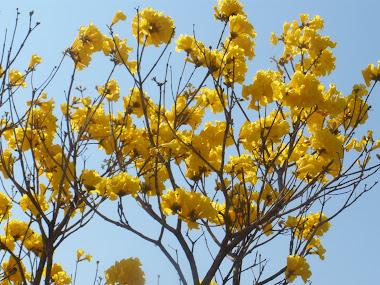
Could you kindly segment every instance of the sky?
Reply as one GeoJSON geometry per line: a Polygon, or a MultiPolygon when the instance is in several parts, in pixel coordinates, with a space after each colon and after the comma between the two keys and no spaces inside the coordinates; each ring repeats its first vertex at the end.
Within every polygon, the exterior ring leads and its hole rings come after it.
{"type": "MultiPolygon", "coordinates": [[[[72,43],[77,33],[78,28],[92,22],[104,32],[108,31],[106,25],[110,23],[116,10],[122,10],[127,16],[127,22],[117,24],[116,31],[123,37],[127,37],[129,45],[133,44],[130,23],[138,6],[142,8],[150,6],[171,16],[175,20],[176,36],[193,33],[193,25],[199,39],[212,42],[221,28],[214,20],[212,7],[217,2],[212,0],[175,1],[171,0],[83,1],[66,0],[57,2],[40,0],[10,1],[0,0],[0,37],[3,38],[5,27],[12,31],[17,7],[21,13],[19,27],[22,35],[27,27],[29,11],[34,10],[34,20],[41,23],[33,34],[18,62],[29,62],[30,54],[36,53],[43,58],[43,62],[39,67],[42,77],[47,75],[53,66],[57,65],[62,56],[62,51],[72,43]]],[[[355,83],[364,83],[360,72],[370,63],[377,63],[380,59],[380,40],[378,28],[378,11],[380,11],[380,2],[376,0],[348,1],[305,1],[287,0],[250,1],[244,0],[245,10],[257,33],[255,52],[256,56],[249,66],[247,81],[260,69],[275,68],[268,58],[282,54],[282,47],[269,45],[270,32],[281,33],[283,22],[297,20],[300,13],[319,15],[325,20],[324,34],[329,36],[339,44],[334,50],[334,54],[337,58],[336,69],[327,80],[336,84],[339,91],[348,94],[355,83]]],[[[380,192],[380,188],[376,187],[354,205],[335,219],[328,233],[322,238],[324,247],[327,251],[325,260],[321,261],[317,258],[310,258],[313,284],[344,284],[348,285],[361,284],[374,284],[378,279],[380,248],[378,241],[380,225],[376,215],[380,192]]],[[[157,284],[157,275],[160,275],[160,284],[178,284],[176,275],[168,263],[155,247],[139,242],[131,235],[95,218],[90,225],[65,243],[57,254],[64,268],[72,268],[75,258],[75,248],[81,248],[94,256],[94,260],[101,260],[100,269],[103,270],[111,265],[114,261],[135,256],[141,259],[147,279],[147,284],[157,284]]],[[[58,80],[54,81],[48,90],[49,95],[59,102],[64,96],[71,70],[72,63],[68,58],[64,63],[58,80]]],[[[380,89],[376,88],[370,102],[373,107],[366,128],[374,130],[374,137],[380,137],[380,130],[378,126],[380,105],[380,89]]],[[[95,262],[79,268],[78,284],[92,284],[95,268],[95,262]]],[[[84,72],[78,76],[79,83],[91,88],[102,83],[101,72],[93,72],[87,76],[84,72]]],[[[149,221],[141,219],[139,223],[148,227],[149,221]]],[[[292,284],[303,284],[300,278],[292,284]]],[[[272,253],[272,260],[276,259],[275,249],[272,253]]],[[[379,173],[371,181],[377,180],[379,173]]],[[[131,211],[135,210],[131,204],[131,211]]]]}

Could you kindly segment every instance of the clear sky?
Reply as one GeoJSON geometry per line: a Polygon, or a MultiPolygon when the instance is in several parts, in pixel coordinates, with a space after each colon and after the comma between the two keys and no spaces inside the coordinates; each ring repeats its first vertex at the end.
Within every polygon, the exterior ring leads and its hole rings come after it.
{"type": "MultiPolygon", "coordinates": [[[[121,36],[129,38],[129,45],[133,45],[134,40],[131,36],[130,22],[138,5],[142,8],[150,6],[169,15],[174,19],[176,27],[176,37],[182,34],[192,34],[194,24],[197,35],[202,41],[215,40],[215,36],[220,30],[220,26],[214,23],[212,6],[217,2],[213,0],[176,1],[172,0],[137,0],[79,1],[23,0],[3,1],[0,7],[0,37],[3,38],[5,27],[12,31],[16,13],[16,7],[20,9],[20,30],[26,30],[29,11],[34,10],[34,20],[41,22],[20,59],[24,58],[29,63],[30,53],[36,53],[44,59],[39,69],[45,74],[58,63],[62,55],[62,51],[70,45],[76,36],[78,28],[93,21],[105,34],[116,10],[122,10],[127,16],[127,21],[117,26],[116,30],[121,36]]],[[[360,72],[370,63],[376,63],[380,58],[380,42],[378,22],[380,7],[380,1],[374,0],[335,0],[303,1],[289,0],[245,1],[245,10],[257,33],[255,52],[256,56],[250,65],[247,78],[248,82],[258,69],[275,68],[268,58],[282,54],[282,48],[269,45],[270,32],[281,33],[283,22],[297,20],[300,13],[319,14],[325,21],[324,35],[331,35],[333,41],[338,41],[338,46],[333,52],[337,58],[336,69],[327,80],[336,84],[339,91],[347,94],[355,83],[364,83],[360,72]]],[[[309,258],[311,267],[313,284],[319,285],[342,284],[377,284],[380,265],[380,247],[379,243],[380,223],[376,216],[380,194],[380,187],[375,187],[372,191],[360,199],[357,203],[332,222],[332,227],[322,239],[326,252],[324,262],[316,258],[309,258]]],[[[104,270],[116,260],[135,256],[141,259],[147,278],[147,284],[157,284],[157,275],[161,275],[160,284],[178,284],[177,277],[157,248],[137,242],[133,236],[95,219],[90,225],[67,241],[57,253],[61,263],[68,272],[75,259],[75,249],[80,248],[93,255],[95,260],[101,260],[100,269],[104,270]]],[[[64,64],[59,80],[54,81],[49,89],[49,95],[58,101],[62,98],[67,87],[70,68],[72,63],[68,58],[64,64]]],[[[373,129],[375,137],[380,137],[380,130],[378,126],[380,105],[380,90],[378,86],[370,100],[373,110],[367,125],[367,129],[373,129]]],[[[78,284],[92,284],[95,268],[95,263],[79,270],[78,284]]],[[[99,75],[95,73],[80,77],[81,82],[89,88],[102,83],[98,81],[99,75]]],[[[140,218],[139,223],[143,226],[150,223],[140,218]]],[[[271,251],[271,259],[276,260],[276,251],[271,251]]],[[[300,278],[292,284],[303,284],[300,278]]],[[[378,173],[372,182],[378,178],[378,173]]]]}

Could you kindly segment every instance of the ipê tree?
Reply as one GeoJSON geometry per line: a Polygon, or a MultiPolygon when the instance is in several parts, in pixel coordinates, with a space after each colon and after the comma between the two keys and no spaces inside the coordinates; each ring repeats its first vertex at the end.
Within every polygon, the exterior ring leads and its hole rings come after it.
{"type": "MultiPolygon", "coordinates": [[[[13,68],[34,27],[31,14],[30,26],[24,41],[16,48],[12,38],[4,41],[0,71],[1,83],[2,134],[1,157],[2,186],[0,209],[4,231],[0,241],[3,257],[1,276],[3,284],[69,284],[74,281],[54,259],[54,253],[62,242],[88,223],[94,214],[158,247],[176,270],[181,284],[288,284],[300,276],[306,284],[312,273],[306,260],[325,256],[321,236],[330,228],[330,221],[374,186],[361,184],[380,168],[374,152],[380,145],[380,141],[374,139],[371,131],[362,130],[370,109],[368,99],[380,77],[380,66],[369,65],[363,72],[364,84],[353,85],[352,92],[344,96],[333,83],[327,88],[323,83],[335,68],[333,51],[337,43],[319,33],[325,25],[319,16],[300,15],[300,19],[285,24],[281,34],[271,34],[272,45],[283,45],[284,51],[280,57],[272,58],[273,70],[248,71],[249,62],[254,58],[255,31],[242,4],[234,0],[223,0],[214,7],[214,19],[220,22],[222,32],[213,43],[205,42],[197,36],[197,31],[190,35],[179,35],[172,18],[151,8],[138,9],[132,21],[132,31],[137,40],[131,44],[115,33],[119,20],[126,20],[124,13],[118,10],[104,35],[93,23],[80,28],[78,36],[65,52],[62,60],[73,60],[74,66],[64,102],[57,111],[53,99],[48,99],[45,89],[53,83],[59,67],[39,86],[32,86],[26,112],[15,102],[15,95],[23,90],[43,59],[34,54],[24,74],[13,68]],[[76,84],[76,76],[88,68],[95,53],[103,54],[110,62],[111,71],[93,93],[76,84]],[[282,241],[289,254],[274,272],[268,272],[266,266],[268,261],[262,249],[276,239],[282,241]],[[154,234],[133,222],[135,217],[124,206],[132,200],[159,230],[154,234]],[[103,167],[94,167],[86,153],[95,148],[104,159],[103,167]],[[172,62],[170,53],[173,49],[186,55],[183,63],[172,62]],[[108,200],[112,200],[117,219],[100,205],[108,200]],[[123,90],[115,78],[120,71],[130,88],[123,90]],[[208,255],[208,267],[198,265],[208,255]],[[177,243],[167,245],[168,236],[177,243]],[[253,81],[245,77],[253,74],[253,81]],[[180,74],[176,82],[174,74],[180,74]]],[[[145,284],[138,258],[119,261],[105,272],[107,284],[145,284]]],[[[78,262],[92,259],[78,250],[78,262]]]]}

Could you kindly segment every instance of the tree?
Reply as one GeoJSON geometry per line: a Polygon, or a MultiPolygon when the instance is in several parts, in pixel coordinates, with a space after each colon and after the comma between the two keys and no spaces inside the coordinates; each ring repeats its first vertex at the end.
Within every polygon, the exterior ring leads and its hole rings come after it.
{"type": "MultiPolygon", "coordinates": [[[[114,31],[118,22],[127,18],[119,10],[108,27],[109,35],[103,34],[93,23],[81,28],[72,45],[66,49],[62,61],[71,59],[74,65],[65,100],[59,111],[54,109],[55,101],[47,99],[46,89],[53,81],[60,67],[56,68],[41,86],[33,86],[25,113],[14,99],[35,73],[43,59],[34,54],[24,74],[12,68],[34,28],[31,13],[29,31],[18,49],[13,42],[17,29],[17,23],[12,39],[4,41],[0,73],[3,116],[2,120],[1,171],[3,175],[3,190],[1,194],[1,213],[4,232],[0,240],[3,253],[2,276],[4,284],[69,284],[73,281],[54,259],[54,253],[64,240],[87,224],[95,214],[157,246],[176,270],[181,284],[240,284],[247,274],[253,284],[288,284],[300,276],[306,284],[312,274],[306,261],[316,255],[323,259],[325,250],[321,238],[330,226],[330,221],[374,186],[360,184],[378,170],[380,165],[372,153],[380,146],[380,141],[373,138],[372,132],[360,130],[368,117],[368,99],[380,76],[380,66],[369,65],[363,72],[364,84],[353,85],[351,94],[345,96],[332,84],[327,88],[321,83],[336,67],[332,50],[337,44],[319,33],[325,24],[320,17],[301,14],[299,20],[285,24],[282,35],[271,34],[271,44],[284,46],[283,56],[272,59],[274,70],[259,70],[250,82],[245,76],[249,74],[247,63],[253,59],[256,33],[241,4],[233,0],[224,0],[214,7],[216,20],[221,22],[222,31],[213,47],[198,39],[196,29],[192,35],[177,35],[172,18],[150,8],[138,9],[132,23],[133,34],[137,40],[133,48],[114,31]],[[96,87],[97,95],[88,96],[84,86],[76,86],[76,75],[88,69],[96,52],[110,59],[111,72],[105,75],[105,83],[96,87]],[[281,240],[290,252],[277,271],[266,273],[267,257],[261,255],[261,249],[275,240],[281,240]],[[153,234],[135,224],[125,205],[134,200],[143,213],[158,225],[158,232],[153,234]],[[102,167],[94,167],[86,153],[95,149],[105,158],[102,167]],[[182,67],[171,59],[169,51],[173,47],[186,56],[182,67]],[[130,85],[129,94],[120,98],[124,92],[115,78],[119,72],[130,85]],[[210,254],[209,268],[199,268],[199,260],[205,258],[205,251],[210,254]],[[106,203],[117,213],[116,218],[101,206],[106,203]],[[169,235],[177,242],[168,246],[166,242],[169,235]],[[180,74],[178,81],[173,80],[175,74],[180,74]]],[[[143,284],[144,279],[139,260],[131,258],[118,262],[105,272],[108,284],[143,284]]],[[[78,250],[77,262],[92,259],[78,250]]]]}

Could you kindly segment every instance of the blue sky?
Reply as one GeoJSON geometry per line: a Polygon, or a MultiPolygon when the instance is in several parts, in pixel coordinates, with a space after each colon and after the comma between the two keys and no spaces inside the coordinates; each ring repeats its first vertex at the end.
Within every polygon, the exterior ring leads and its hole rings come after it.
{"type": "MultiPolygon", "coordinates": [[[[39,67],[40,72],[47,75],[50,69],[59,62],[63,50],[72,43],[79,27],[92,22],[106,32],[106,24],[110,23],[116,10],[121,10],[127,14],[127,22],[118,24],[116,32],[129,39],[129,46],[134,44],[130,29],[130,22],[134,15],[136,6],[145,7],[150,6],[169,15],[174,19],[176,27],[176,36],[187,33],[192,35],[194,23],[197,36],[211,45],[221,27],[214,22],[212,7],[217,1],[209,0],[175,1],[171,0],[91,1],[36,1],[4,1],[0,7],[0,36],[3,37],[5,26],[12,30],[17,6],[20,10],[20,31],[27,28],[28,12],[34,9],[34,20],[42,23],[36,30],[20,59],[29,62],[30,54],[35,52],[43,58],[43,63],[39,67]]],[[[270,32],[281,33],[283,22],[298,19],[299,13],[319,14],[325,21],[324,33],[339,43],[333,54],[337,57],[336,69],[327,80],[336,84],[339,91],[347,94],[355,83],[363,83],[361,72],[369,63],[376,63],[380,58],[380,40],[378,28],[378,11],[380,11],[380,2],[375,0],[349,1],[301,1],[289,0],[251,1],[245,0],[245,10],[257,33],[255,52],[256,56],[249,67],[247,81],[260,69],[275,68],[268,58],[282,54],[282,48],[269,45],[270,32]]],[[[312,280],[314,284],[374,284],[378,278],[378,271],[380,267],[379,224],[376,214],[380,193],[377,187],[340,216],[334,220],[331,229],[323,238],[323,244],[327,251],[325,260],[321,261],[317,258],[311,258],[312,280]]],[[[140,258],[149,284],[156,284],[156,276],[161,275],[160,284],[178,284],[176,275],[156,248],[137,242],[132,236],[96,219],[93,223],[65,243],[57,254],[64,268],[69,268],[75,259],[75,248],[82,248],[93,255],[95,260],[101,260],[100,269],[104,270],[116,260],[136,256],[140,258]]],[[[63,98],[70,73],[71,61],[66,59],[58,81],[54,81],[49,89],[49,95],[58,101],[63,98]]],[[[366,128],[374,130],[375,137],[380,137],[380,131],[378,126],[380,105],[380,91],[377,87],[369,103],[373,107],[366,128]]],[[[92,284],[95,262],[79,271],[78,284],[92,284]]],[[[95,73],[84,75],[85,71],[79,77],[80,82],[90,88],[101,83],[101,74],[95,73]]],[[[150,224],[143,219],[138,221],[142,226],[150,224]]],[[[276,252],[272,251],[272,259],[276,260],[276,252]]],[[[304,284],[300,279],[292,284],[304,284]]]]}

